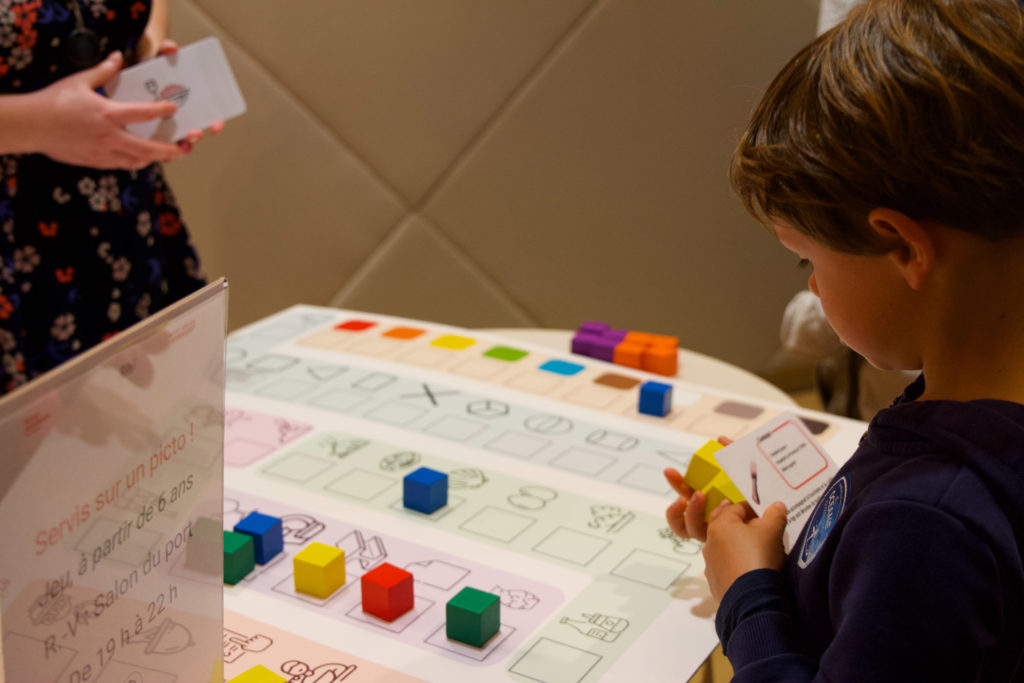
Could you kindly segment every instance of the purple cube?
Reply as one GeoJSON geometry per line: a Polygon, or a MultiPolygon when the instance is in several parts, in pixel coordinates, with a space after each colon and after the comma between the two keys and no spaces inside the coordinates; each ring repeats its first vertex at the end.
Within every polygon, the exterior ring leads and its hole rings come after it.
{"type": "Polygon", "coordinates": [[[600,336],[594,334],[578,333],[572,338],[571,349],[571,353],[587,356],[592,356],[592,349],[594,343],[601,340],[600,336]]]}
{"type": "Polygon", "coordinates": [[[588,321],[583,323],[577,328],[577,332],[580,333],[600,335],[605,331],[609,329],[609,325],[602,322],[588,321]]]}
{"type": "Polygon", "coordinates": [[[592,343],[591,352],[591,357],[610,362],[614,362],[614,353],[616,346],[622,341],[618,339],[606,337],[601,337],[592,343]]]}

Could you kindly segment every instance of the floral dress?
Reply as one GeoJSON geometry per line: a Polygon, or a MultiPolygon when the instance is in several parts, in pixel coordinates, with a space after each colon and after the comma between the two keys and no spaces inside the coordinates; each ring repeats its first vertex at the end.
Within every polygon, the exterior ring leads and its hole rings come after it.
{"type": "MultiPolygon", "coordinates": [[[[0,156],[0,395],[13,389],[205,284],[197,257],[159,163],[138,171],[94,169],[61,164],[39,154],[0,156]]],[[[76,26],[75,1],[86,25],[100,37],[101,57],[118,48],[130,56],[149,18],[149,4],[140,0],[0,0],[0,95],[35,91],[76,71],[67,58],[67,37],[76,26]]]]}

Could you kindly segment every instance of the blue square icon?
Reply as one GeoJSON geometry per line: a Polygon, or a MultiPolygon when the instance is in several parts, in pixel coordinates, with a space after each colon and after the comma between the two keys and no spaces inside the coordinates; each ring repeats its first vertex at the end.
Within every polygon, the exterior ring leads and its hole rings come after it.
{"type": "Polygon", "coordinates": [[[549,360],[539,366],[539,369],[545,371],[556,374],[566,376],[572,376],[580,372],[585,368],[581,364],[560,360],[549,360]]]}

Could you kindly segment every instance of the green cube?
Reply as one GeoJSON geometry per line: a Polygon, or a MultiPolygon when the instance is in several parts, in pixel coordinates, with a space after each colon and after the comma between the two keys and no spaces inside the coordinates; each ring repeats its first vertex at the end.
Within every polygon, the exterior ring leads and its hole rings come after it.
{"type": "Polygon", "coordinates": [[[247,534],[225,530],[223,534],[224,544],[224,583],[233,585],[244,579],[255,567],[255,548],[253,537],[247,534]]]}
{"type": "Polygon", "coordinates": [[[448,638],[479,648],[484,646],[500,629],[500,602],[497,595],[469,587],[465,587],[446,604],[446,634],[448,638]]]}

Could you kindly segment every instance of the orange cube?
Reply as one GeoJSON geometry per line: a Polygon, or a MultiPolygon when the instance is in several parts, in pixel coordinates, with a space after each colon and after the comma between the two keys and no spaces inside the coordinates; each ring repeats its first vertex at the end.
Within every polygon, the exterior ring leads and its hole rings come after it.
{"type": "Polygon", "coordinates": [[[654,341],[655,335],[650,333],[634,331],[628,331],[623,341],[627,343],[638,343],[645,346],[649,345],[654,341]]]}
{"type": "Polygon", "coordinates": [[[677,336],[651,334],[649,342],[653,345],[669,345],[678,348],[679,341],[677,336]]]}
{"type": "Polygon", "coordinates": [[[647,345],[641,343],[629,342],[627,334],[627,339],[617,345],[614,349],[614,363],[625,366],[641,369],[643,356],[647,345]]]}
{"type": "Polygon", "coordinates": [[[658,344],[647,347],[644,352],[642,363],[642,369],[654,373],[669,376],[676,375],[678,368],[678,352],[676,346],[666,344],[656,345],[658,344]]]}

